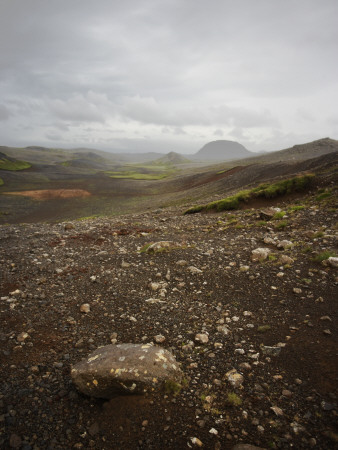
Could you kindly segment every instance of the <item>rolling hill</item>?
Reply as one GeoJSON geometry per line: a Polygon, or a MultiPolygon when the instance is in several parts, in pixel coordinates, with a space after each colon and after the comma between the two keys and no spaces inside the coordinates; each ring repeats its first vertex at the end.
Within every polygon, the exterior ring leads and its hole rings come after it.
{"type": "Polygon", "coordinates": [[[198,152],[193,155],[194,160],[195,159],[207,161],[222,161],[235,160],[251,156],[251,152],[247,150],[244,146],[235,141],[223,140],[217,140],[208,143],[201,148],[198,152]]]}

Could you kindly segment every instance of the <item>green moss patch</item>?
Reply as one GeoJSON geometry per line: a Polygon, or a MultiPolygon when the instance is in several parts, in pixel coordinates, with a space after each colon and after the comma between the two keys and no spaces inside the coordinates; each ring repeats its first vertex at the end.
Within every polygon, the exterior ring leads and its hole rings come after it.
{"type": "Polygon", "coordinates": [[[227,197],[221,200],[212,202],[208,204],[193,207],[187,210],[184,214],[191,214],[203,211],[213,211],[217,212],[227,210],[237,210],[242,204],[247,202],[256,198],[262,198],[269,199],[296,192],[302,191],[309,187],[314,177],[313,173],[302,176],[299,176],[271,184],[262,184],[255,188],[250,190],[243,190],[232,196],[227,197]]]}
{"type": "Polygon", "coordinates": [[[17,171],[24,170],[29,168],[32,166],[28,162],[16,160],[15,161],[11,161],[6,159],[0,159],[0,170],[17,171]]]}

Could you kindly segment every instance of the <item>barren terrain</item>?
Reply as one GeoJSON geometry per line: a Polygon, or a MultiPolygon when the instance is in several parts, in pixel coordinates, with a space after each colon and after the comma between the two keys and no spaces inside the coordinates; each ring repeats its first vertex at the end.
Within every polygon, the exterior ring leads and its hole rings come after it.
{"type": "MultiPolygon", "coordinates": [[[[179,449],[183,448],[230,449],[239,443],[248,443],[263,448],[332,449],[337,446],[337,270],[328,261],[329,256],[337,255],[337,181],[334,171],[322,174],[309,192],[254,205],[231,213],[183,215],[186,207],[174,206],[114,217],[49,224],[33,223],[5,225],[0,226],[1,301],[0,370],[3,381],[0,392],[1,448],[42,449],[92,448],[97,449],[179,449]],[[178,360],[185,375],[185,381],[180,389],[154,391],[144,396],[122,396],[108,401],[91,399],[78,393],[70,378],[70,367],[98,347],[112,343],[154,343],[160,341],[178,360]],[[268,205],[279,207],[285,214],[268,221],[260,216],[260,210],[268,205]],[[165,251],[149,254],[146,250],[148,244],[167,240],[171,244],[165,251]],[[263,247],[270,250],[268,258],[252,262],[252,250],[263,247]],[[240,385],[232,385],[227,374],[232,368],[243,377],[240,385]],[[79,308],[86,302],[91,310],[84,314],[79,308]],[[196,340],[196,334],[206,335],[206,343],[196,340]]],[[[231,176],[243,173],[239,170],[231,176]]]]}

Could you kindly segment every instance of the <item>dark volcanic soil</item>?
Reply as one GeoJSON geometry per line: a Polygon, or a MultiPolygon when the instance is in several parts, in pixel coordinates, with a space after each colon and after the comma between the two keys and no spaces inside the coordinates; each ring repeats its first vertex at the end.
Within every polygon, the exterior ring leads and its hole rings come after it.
{"type": "Polygon", "coordinates": [[[1,448],[42,449],[175,449],[196,448],[199,439],[205,449],[230,449],[242,441],[265,448],[334,449],[338,442],[337,425],[337,268],[314,260],[316,255],[337,253],[337,210],[334,204],[336,190],[332,184],[326,196],[315,191],[299,199],[275,204],[286,212],[286,218],[263,223],[256,209],[219,214],[183,216],[180,209],[157,210],[150,213],[72,223],[7,225],[0,226],[1,250],[1,323],[0,344],[1,372],[0,404],[1,448]],[[99,346],[112,343],[152,343],[156,334],[165,336],[163,346],[173,352],[185,373],[186,383],[177,395],[160,390],[145,396],[125,396],[106,401],[88,398],[78,393],[70,378],[70,367],[99,346]],[[140,251],[146,243],[172,240],[170,251],[151,254],[140,251]],[[243,375],[243,385],[233,388],[225,375],[232,368],[243,375]],[[252,262],[252,251],[259,247],[268,248],[272,251],[266,261],[252,262]],[[197,332],[208,335],[208,343],[200,344],[195,339],[197,332]],[[79,312],[82,303],[89,303],[91,311],[86,314],[79,312]],[[278,356],[266,354],[265,346],[273,347],[278,356]],[[279,249],[276,244],[284,240],[292,242],[279,249]],[[287,262],[282,260],[283,255],[293,259],[287,262]],[[150,297],[161,302],[146,302],[150,297]]]}

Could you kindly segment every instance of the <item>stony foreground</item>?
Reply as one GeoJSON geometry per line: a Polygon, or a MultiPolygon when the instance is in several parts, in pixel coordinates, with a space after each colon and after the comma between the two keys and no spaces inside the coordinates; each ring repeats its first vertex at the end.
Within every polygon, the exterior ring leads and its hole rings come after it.
{"type": "Polygon", "coordinates": [[[183,216],[181,211],[172,209],[119,218],[67,223],[6,226],[0,227],[1,247],[1,370],[0,404],[1,448],[42,449],[92,448],[97,449],[178,449],[185,448],[230,449],[240,442],[266,448],[331,449],[338,445],[337,424],[337,269],[325,260],[336,252],[337,213],[331,202],[324,201],[315,193],[302,199],[276,203],[287,215],[280,214],[270,221],[262,221],[256,209],[221,214],[183,216]],[[79,393],[71,381],[70,368],[100,346],[118,343],[155,344],[172,351],[185,376],[181,383],[168,383],[165,388],[142,395],[119,396],[110,400],[93,399],[79,393]],[[267,250],[256,257],[258,248],[267,250]]]}

